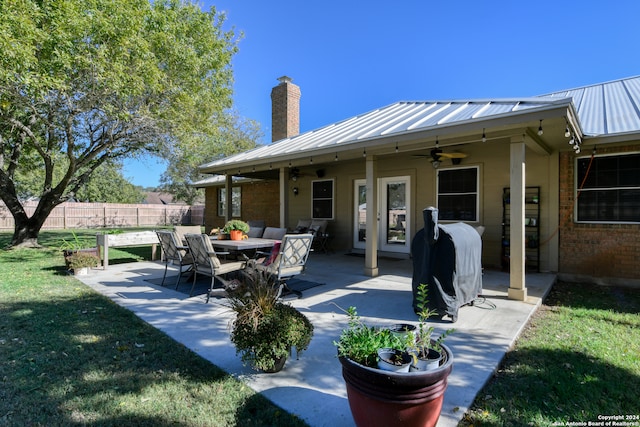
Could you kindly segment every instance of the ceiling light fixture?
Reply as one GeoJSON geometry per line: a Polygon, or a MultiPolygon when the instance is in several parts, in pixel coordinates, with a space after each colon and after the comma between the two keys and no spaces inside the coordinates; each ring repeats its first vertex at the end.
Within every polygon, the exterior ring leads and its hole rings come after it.
{"type": "Polygon", "coordinates": [[[486,142],[487,138],[486,137],[485,128],[483,128],[482,137],[482,141],[483,143],[486,142]]]}
{"type": "Polygon", "coordinates": [[[537,132],[539,136],[542,136],[544,132],[543,131],[542,124],[542,120],[540,120],[539,129],[538,127],[538,132],[537,132]]]}

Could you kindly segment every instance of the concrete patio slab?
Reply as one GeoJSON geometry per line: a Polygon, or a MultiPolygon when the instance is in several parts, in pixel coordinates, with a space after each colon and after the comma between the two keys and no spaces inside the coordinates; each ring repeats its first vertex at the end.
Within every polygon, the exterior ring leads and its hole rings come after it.
{"type": "MultiPolygon", "coordinates": [[[[379,277],[371,278],[363,274],[364,262],[362,258],[340,254],[312,254],[303,279],[324,284],[305,291],[302,299],[291,300],[292,304],[308,316],[315,328],[314,337],[308,350],[298,358],[288,360],[284,370],[275,374],[258,373],[243,365],[230,340],[228,325],[232,316],[223,299],[213,298],[205,305],[203,295],[189,297],[172,289],[151,284],[146,279],[162,277],[164,266],[161,262],[145,262],[111,265],[105,270],[95,269],[87,276],[77,278],[97,291],[102,293],[217,366],[237,377],[284,409],[297,415],[314,427],[354,426],[334,344],[348,321],[343,309],[355,305],[362,319],[374,325],[385,325],[418,321],[411,307],[412,298],[411,287],[412,266],[410,260],[379,259],[379,277]]],[[[438,335],[453,326],[457,331],[445,341],[454,354],[454,366],[445,396],[439,427],[452,427],[458,424],[480,390],[493,373],[555,281],[554,274],[533,274],[526,277],[529,298],[525,303],[507,299],[509,277],[507,273],[486,270],[483,276],[483,295],[473,305],[461,308],[455,325],[448,321],[432,322],[438,335]]]]}

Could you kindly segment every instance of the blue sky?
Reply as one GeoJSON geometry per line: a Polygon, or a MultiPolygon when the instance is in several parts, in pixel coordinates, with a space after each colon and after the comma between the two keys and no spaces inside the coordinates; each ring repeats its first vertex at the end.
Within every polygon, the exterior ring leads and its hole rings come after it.
{"type": "MultiPolygon", "coordinates": [[[[248,0],[208,0],[200,4],[207,10],[213,6],[227,15],[225,28],[244,33],[234,60],[234,102],[241,115],[260,122],[264,135],[263,143],[269,143],[271,135],[271,109],[270,92],[280,76],[287,75],[302,89],[300,131],[304,132],[402,100],[430,100],[528,97],[608,81],[640,74],[640,28],[637,21],[640,14],[640,2],[633,0],[599,2],[543,0],[534,2],[502,1],[432,1],[422,0],[378,1],[328,0],[321,2],[248,0]]],[[[125,162],[125,175],[136,185],[155,186],[165,166],[153,160],[125,162]]]]}

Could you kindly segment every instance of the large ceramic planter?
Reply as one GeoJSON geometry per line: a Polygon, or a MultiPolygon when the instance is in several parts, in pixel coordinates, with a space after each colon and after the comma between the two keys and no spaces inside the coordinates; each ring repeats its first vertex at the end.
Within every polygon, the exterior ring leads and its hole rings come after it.
{"type": "Polygon", "coordinates": [[[355,423],[360,427],[389,427],[393,426],[414,427],[434,427],[437,423],[441,411],[448,378],[453,366],[453,357],[451,352],[446,346],[442,345],[443,352],[446,358],[443,364],[433,370],[422,372],[411,372],[405,373],[384,371],[364,366],[343,357],[339,357],[346,386],[349,403],[355,423]]]}

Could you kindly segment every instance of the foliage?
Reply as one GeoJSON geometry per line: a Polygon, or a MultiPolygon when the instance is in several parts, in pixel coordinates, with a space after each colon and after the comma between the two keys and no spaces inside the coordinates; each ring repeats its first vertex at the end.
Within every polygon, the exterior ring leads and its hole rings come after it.
{"type": "Polygon", "coordinates": [[[360,364],[371,367],[377,367],[378,358],[378,349],[387,348],[404,351],[408,350],[414,358],[428,354],[429,347],[439,350],[440,345],[448,334],[452,333],[454,329],[449,329],[435,341],[431,339],[434,328],[426,325],[428,318],[438,313],[428,309],[428,287],[422,283],[418,288],[417,298],[419,311],[419,324],[416,333],[410,331],[405,334],[394,334],[387,328],[379,328],[366,325],[358,315],[355,307],[349,307],[346,311],[349,320],[347,328],[342,331],[339,341],[334,342],[338,350],[338,356],[346,357],[360,364]]]}
{"type": "Polygon", "coordinates": [[[306,316],[290,305],[277,301],[277,284],[269,275],[254,268],[248,267],[242,274],[242,282],[236,290],[231,293],[228,299],[229,307],[236,313],[236,317],[232,322],[231,339],[242,359],[243,363],[247,363],[256,369],[268,371],[273,370],[277,359],[288,356],[294,346],[299,354],[308,348],[313,335],[313,326],[306,316]]]}
{"type": "Polygon", "coordinates": [[[59,249],[65,251],[76,251],[90,247],[92,244],[87,242],[85,239],[81,239],[74,229],[69,231],[72,237],[70,239],[63,237],[62,242],[59,249]]]}
{"type": "Polygon", "coordinates": [[[233,230],[239,230],[243,232],[244,233],[248,233],[250,229],[249,224],[241,220],[234,219],[227,222],[224,227],[223,230],[224,233],[228,233],[233,230]]]}
{"type": "Polygon", "coordinates": [[[205,161],[209,162],[240,152],[255,148],[257,142],[263,137],[258,122],[240,117],[234,110],[228,110],[215,115],[214,119],[219,125],[216,134],[204,137],[199,143],[186,149],[176,149],[166,152],[163,156],[168,162],[167,167],[161,178],[162,189],[172,194],[178,199],[183,200],[188,204],[193,204],[204,197],[203,190],[190,185],[209,176],[200,173],[198,169],[205,161]]]}
{"type": "Polygon", "coordinates": [[[334,342],[338,350],[338,356],[347,358],[357,363],[370,367],[377,367],[378,357],[378,349],[385,348],[398,349],[402,349],[406,348],[406,344],[402,338],[391,333],[390,329],[384,328],[378,328],[366,325],[362,321],[358,315],[355,307],[351,306],[346,311],[349,320],[347,328],[342,331],[339,341],[334,342]]]}
{"type": "Polygon", "coordinates": [[[35,246],[41,226],[55,206],[77,195],[98,167],[106,163],[127,157],[191,150],[205,140],[219,134],[220,124],[213,120],[231,106],[232,82],[231,58],[237,50],[233,31],[223,32],[224,15],[214,11],[204,12],[194,3],[171,0],[150,1],[144,0],[55,0],[44,2],[21,0],[0,2],[0,158],[8,161],[0,161],[0,196],[14,216],[15,224],[13,245],[29,242],[35,246]],[[16,184],[20,176],[25,176],[34,170],[44,170],[43,179],[39,186],[39,205],[32,217],[28,217],[22,207],[16,184]]]}
{"type": "Polygon", "coordinates": [[[70,269],[75,271],[76,270],[87,267],[96,267],[100,261],[98,257],[94,254],[89,252],[84,252],[80,251],[72,254],[68,257],[68,261],[70,269]]]}
{"type": "Polygon", "coordinates": [[[430,348],[440,352],[440,346],[446,337],[455,331],[452,327],[439,336],[436,340],[432,340],[432,336],[434,329],[433,325],[428,327],[426,323],[430,317],[438,315],[437,309],[429,309],[428,288],[427,284],[420,284],[417,289],[416,299],[416,303],[418,310],[419,321],[417,331],[414,336],[410,333],[408,339],[408,345],[412,351],[414,358],[419,357],[426,357],[430,348]]]}
{"type": "MultiPolygon", "coordinates": [[[[75,201],[97,203],[142,203],[145,195],[141,188],[132,184],[122,173],[122,165],[114,161],[103,163],[98,167],[85,184],[80,187],[74,196],[75,201]]],[[[38,198],[40,194],[40,188],[44,179],[44,168],[37,168],[16,172],[16,190],[19,198],[24,199],[38,198]]],[[[62,167],[56,169],[55,181],[59,181],[62,177],[62,167]]],[[[66,157],[60,156],[59,165],[66,163],[66,157]]]]}

